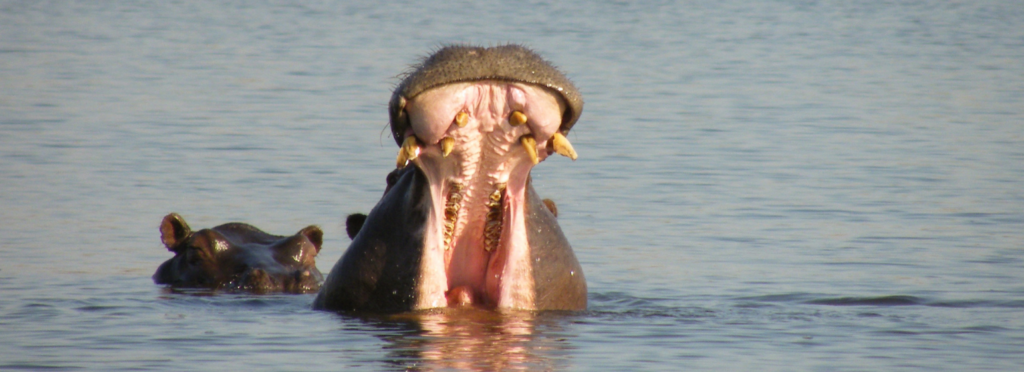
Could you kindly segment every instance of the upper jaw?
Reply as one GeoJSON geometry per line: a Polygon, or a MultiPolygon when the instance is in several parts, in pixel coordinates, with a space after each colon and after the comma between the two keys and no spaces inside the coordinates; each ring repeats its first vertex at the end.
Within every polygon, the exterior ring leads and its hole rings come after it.
{"type": "MultiPolygon", "coordinates": [[[[576,153],[560,129],[566,104],[560,96],[545,88],[529,84],[492,80],[481,80],[450,84],[432,89],[403,102],[403,112],[409,124],[400,135],[400,147],[396,165],[401,168],[422,155],[427,160],[420,160],[419,164],[432,165],[456,173],[457,177],[474,174],[479,170],[495,169],[500,163],[528,160],[534,166],[555,151],[575,160],[576,153]]],[[[504,175],[494,173],[491,178],[507,178],[507,171],[504,175]]]]}
{"type": "Polygon", "coordinates": [[[479,81],[487,79],[521,83],[543,88],[558,96],[564,104],[559,112],[560,120],[557,130],[566,135],[579,118],[583,108],[582,96],[573,83],[555,67],[534,52],[520,45],[509,44],[488,48],[465,46],[446,46],[426,58],[405,76],[393,93],[389,106],[390,122],[393,136],[398,144],[402,145],[406,131],[410,128],[409,116],[406,110],[407,101],[414,98],[427,91],[440,87],[457,83],[479,81]]]}

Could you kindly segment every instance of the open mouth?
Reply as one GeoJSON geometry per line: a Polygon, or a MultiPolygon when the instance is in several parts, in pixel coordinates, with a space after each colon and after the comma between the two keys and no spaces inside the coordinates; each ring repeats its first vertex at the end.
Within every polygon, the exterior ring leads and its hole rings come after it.
{"type": "Polygon", "coordinates": [[[397,160],[399,169],[413,163],[429,180],[432,206],[426,226],[424,265],[443,265],[444,270],[438,270],[434,282],[446,284],[428,291],[433,302],[439,300],[438,292],[443,291],[448,306],[471,304],[484,307],[518,303],[530,299],[517,299],[512,285],[533,286],[523,281],[530,275],[516,275],[519,267],[529,267],[523,208],[526,187],[532,167],[555,152],[576,159],[576,154],[571,145],[559,131],[567,105],[561,97],[547,88],[524,83],[493,80],[483,80],[445,85],[424,92],[400,103],[410,124],[404,133],[397,160]],[[516,276],[516,281],[504,281],[505,275],[516,276]]]}
{"type": "Polygon", "coordinates": [[[532,167],[556,153],[575,159],[577,155],[565,136],[578,119],[584,103],[578,91],[562,73],[528,49],[517,45],[490,47],[450,46],[440,49],[410,71],[395,90],[389,104],[390,126],[399,148],[396,171],[389,173],[386,193],[368,215],[347,222],[353,242],[326,279],[313,308],[352,311],[395,312],[453,306],[473,306],[490,309],[577,310],[586,308],[586,283],[582,270],[549,205],[535,193],[529,177],[532,167]]]}

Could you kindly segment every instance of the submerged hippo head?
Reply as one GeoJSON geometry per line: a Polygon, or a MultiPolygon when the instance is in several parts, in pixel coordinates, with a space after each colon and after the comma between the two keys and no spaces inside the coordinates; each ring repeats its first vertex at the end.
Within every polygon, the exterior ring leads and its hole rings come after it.
{"type": "Polygon", "coordinates": [[[154,282],[178,287],[204,288],[261,293],[277,292],[296,293],[312,293],[319,289],[322,275],[314,264],[322,243],[322,232],[317,226],[309,226],[290,237],[270,235],[253,226],[242,223],[229,223],[193,232],[181,216],[173,212],[164,218],[160,227],[162,242],[175,256],[162,264],[153,276],[154,282]]]}
{"type": "Polygon", "coordinates": [[[553,213],[533,190],[529,175],[535,165],[556,153],[575,159],[575,151],[565,136],[580,116],[583,104],[580,94],[564,75],[530,50],[515,44],[490,48],[459,46],[444,47],[423,61],[395,90],[389,105],[392,133],[400,146],[396,170],[390,174],[384,196],[364,220],[348,250],[331,271],[314,303],[314,308],[351,311],[394,312],[440,307],[469,305],[493,309],[584,309],[586,305],[586,283],[580,266],[553,213]]]}

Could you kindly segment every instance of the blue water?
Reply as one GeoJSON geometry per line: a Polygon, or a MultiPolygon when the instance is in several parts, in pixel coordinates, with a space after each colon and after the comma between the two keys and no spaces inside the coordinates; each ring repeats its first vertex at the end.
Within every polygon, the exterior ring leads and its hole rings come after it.
{"type": "Polygon", "coordinates": [[[1024,6],[1014,1],[833,2],[828,1],[728,1],[629,2],[297,3],[0,1],[0,370],[684,370],[777,371],[1024,370],[1024,37],[1024,6]],[[309,224],[320,224],[327,237],[317,265],[326,273],[349,245],[343,226],[347,213],[367,212],[380,196],[397,149],[387,130],[386,103],[400,73],[440,44],[465,42],[488,45],[526,43],[567,72],[584,93],[585,112],[570,136],[580,159],[551,158],[532,173],[539,193],[558,202],[560,223],[585,269],[590,291],[589,310],[579,313],[430,313],[400,318],[356,318],[309,310],[312,295],[266,296],[171,291],[153,284],[149,276],[170,254],[161,246],[157,227],[164,214],[178,211],[196,229],[234,220],[248,222],[276,234],[290,234],[309,224]]]}

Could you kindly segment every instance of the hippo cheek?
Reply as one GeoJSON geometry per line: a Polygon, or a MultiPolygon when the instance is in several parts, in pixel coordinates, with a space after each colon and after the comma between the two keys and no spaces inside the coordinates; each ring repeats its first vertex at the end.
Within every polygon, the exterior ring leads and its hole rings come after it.
{"type": "Polygon", "coordinates": [[[239,276],[237,283],[229,284],[234,289],[242,290],[257,294],[263,294],[276,291],[280,287],[267,271],[260,268],[253,268],[246,271],[239,276]]]}
{"type": "Polygon", "coordinates": [[[292,273],[290,280],[286,284],[284,290],[285,292],[302,294],[309,293],[315,293],[319,290],[323,277],[321,273],[315,267],[311,269],[307,269],[297,270],[292,273]]]}
{"type": "Polygon", "coordinates": [[[577,155],[564,136],[567,105],[564,97],[546,86],[516,81],[489,78],[443,84],[397,100],[403,114],[391,117],[404,120],[396,172],[389,176],[389,189],[369,214],[347,251],[328,276],[313,306],[320,309],[393,312],[440,307],[469,305],[494,309],[582,309],[586,307],[586,284],[580,267],[552,212],[535,193],[529,175],[534,166],[556,152],[574,159],[577,155]]]}
{"type": "Polygon", "coordinates": [[[242,291],[257,294],[262,294],[279,292],[299,294],[314,293],[318,291],[323,278],[321,273],[314,268],[310,269],[303,268],[297,269],[292,269],[278,265],[266,265],[262,267],[239,268],[239,273],[231,280],[224,283],[220,288],[232,291],[242,291]]]}
{"type": "Polygon", "coordinates": [[[262,249],[239,250],[235,260],[239,266],[238,271],[245,271],[239,276],[238,289],[258,293],[276,292],[297,293],[313,293],[319,290],[319,286],[323,279],[322,275],[316,267],[315,258],[318,253],[318,245],[314,243],[305,234],[301,233],[281,239],[269,246],[262,249]]]}

